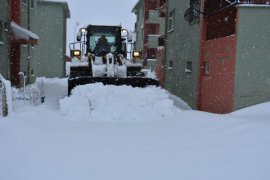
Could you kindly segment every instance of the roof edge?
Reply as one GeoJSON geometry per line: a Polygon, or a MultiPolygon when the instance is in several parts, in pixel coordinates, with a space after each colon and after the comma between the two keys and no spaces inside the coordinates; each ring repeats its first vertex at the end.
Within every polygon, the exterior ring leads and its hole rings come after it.
{"type": "Polygon", "coordinates": [[[67,18],[70,18],[71,16],[69,8],[67,1],[61,1],[47,0],[38,0],[39,3],[46,3],[55,4],[59,4],[64,6],[64,8],[67,18]]]}
{"type": "Polygon", "coordinates": [[[143,1],[144,0],[138,0],[138,1],[133,8],[131,12],[133,13],[137,13],[136,12],[139,6],[143,1]]]}

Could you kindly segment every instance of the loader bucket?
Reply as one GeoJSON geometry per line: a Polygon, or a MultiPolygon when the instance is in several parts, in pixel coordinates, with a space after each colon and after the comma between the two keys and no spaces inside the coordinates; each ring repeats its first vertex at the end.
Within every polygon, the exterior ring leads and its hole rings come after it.
{"type": "Polygon", "coordinates": [[[72,78],[68,79],[68,95],[70,95],[73,88],[79,85],[84,85],[94,83],[102,83],[105,85],[114,85],[118,86],[125,85],[135,87],[141,87],[141,88],[152,85],[153,86],[159,86],[159,81],[155,79],[148,78],[142,77],[128,77],[124,78],[108,77],[94,77],[84,76],[86,77],[82,77],[72,78]]]}

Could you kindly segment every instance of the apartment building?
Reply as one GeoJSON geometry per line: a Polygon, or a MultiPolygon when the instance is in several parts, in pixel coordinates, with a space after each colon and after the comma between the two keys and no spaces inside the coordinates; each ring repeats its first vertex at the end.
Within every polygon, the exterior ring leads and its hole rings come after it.
{"type": "Polygon", "coordinates": [[[8,78],[9,76],[9,48],[10,44],[9,43],[9,16],[7,10],[9,6],[8,1],[9,0],[0,0],[0,40],[0,73],[5,77],[3,78],[8,78]]]}
{"type": "Polygon", "coordinates": [[[228,113],[238,109],[270,100],[270,93],[269,89],[270,85],[270,57],[269,53],[270,31],[269,23],[266,23],[270,17],[270,8],[269,1],[265,0],[250,0],[242,1],[232,0],[228,1],[224,0],[206,0],[202,1],[198,0],[168,0],[168,8],[166,44],[165,71],[165,83],[164,87],[174,94],[180,97],[189,104],[192,108],[204,111],[219,113],[228,113]]]}
{"type": "Polygon", "coordinates": [[[164,61],[164,46],[165,24],[165,19],[167,10],[166,5],[166,0],[139,0],[132,10],[137,16],[137,20],[135,26],[136,37],[135,50],[140,51],[144,62],[144,65],[149,67],[153,70],[157,72],[157,75],[160,81],[160,83],[163,87],[163,77],[164,75],[163,70],[162,61],[164,61]]]}
{"type": "Polygon", "coordinates": [[[0,19],[0,71],[6,79],[9,79],[14,86],[20,87],[25,80],[28,83],[33,83],[36,77],[44,76],[47,77],[63,77],[65,73],[64,62],[65,62],[66,38],[66,21],[70,16],[68,5],[66,2],[55,2],[48,0],[14,0],[10,1],[6,0],[0,0],[0,6],[1,10],[0,19]]]}

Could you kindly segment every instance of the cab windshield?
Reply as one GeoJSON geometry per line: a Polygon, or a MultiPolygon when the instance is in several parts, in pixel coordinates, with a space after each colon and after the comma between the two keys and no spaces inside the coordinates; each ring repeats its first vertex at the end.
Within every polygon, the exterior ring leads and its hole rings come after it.
{"type": "Polygon", "coordinates": [[[102,37],[102,35],[103,37],[104,35],[107,40],[109,45],[109,51],[112,53],[116,51],[116,47],[115,40],[116,42],[115,38],[116,39],[114,35],[109,33],[95,33],[91,34],[91,35],[89,39],[89,43],[88,45],[91,50],[91,51],[95,51],[95,50],[100,47],[97,47],[97,46],[99,39],[103,38],[102,37]]]}

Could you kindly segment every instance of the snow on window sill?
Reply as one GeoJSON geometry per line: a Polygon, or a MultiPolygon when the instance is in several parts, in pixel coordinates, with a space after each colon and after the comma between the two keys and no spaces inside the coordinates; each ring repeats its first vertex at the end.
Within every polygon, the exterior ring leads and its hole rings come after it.
{"type": "Polygon", "coordinates": [[[185,72],[187,73],[191,73],[192,71],[189,69],[185,68],[185,72]]]}
{"type": "Polygon", "coordinates": [[[174,31],[174,29],[170,29],[169,31],[168,29],[168,33],[170,33],[174,31]]]}

